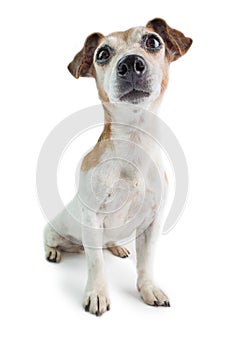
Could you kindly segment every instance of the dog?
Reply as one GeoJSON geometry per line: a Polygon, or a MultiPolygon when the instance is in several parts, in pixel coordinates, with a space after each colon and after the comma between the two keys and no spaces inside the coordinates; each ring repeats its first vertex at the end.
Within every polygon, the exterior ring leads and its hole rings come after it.
{"type": "Polygon", "coordinates": [[[154,284],[152,273],[152,258],[155,239],[163,229],[168,182],[160,152],[155,142],[146,135],[152,126],[150,114],[157,112],[168,83],[170,63],[184,55],[192,45],[192,40],[179,31],[172,28],[163,19],[157,18],[148,22],[146,26],[132,28],[126,31],[113,33],[107,36],[97,32],[88,36],[81,51],[74,58],[68,67],[69,71],[75,78],[84,77],[94,77],[104,112],[104,129],[95,146],[82,160],[78,192],[66,208],[47,224],[44,234],[46,258],[51,262],[60,262],[62,252],[85,252],[88,265],[88,279],[84,295],[83,304],[85,310],[98,316],[110,309],[110,302],[104,268],[103,248],[122,258],[128,257],[130,252],[118,243],[127,239],[135,232],[136,238],[137,280],[137,288],[144,302],[153,306],[170,306],[170,302],[166,294],[154,284]]]}

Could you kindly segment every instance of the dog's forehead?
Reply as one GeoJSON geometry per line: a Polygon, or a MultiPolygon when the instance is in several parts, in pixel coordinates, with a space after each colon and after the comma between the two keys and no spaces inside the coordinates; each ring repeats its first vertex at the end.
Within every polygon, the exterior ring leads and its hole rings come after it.
{"type": "Polygon", "coordinates": [[[114,46],[116,46],[122,44],[130,44],[139,42],[141,40],[142,36],[150,32],[150,31],[147,27],[141,26],[139,27],[137,27],[131,28],[125,31],[122,31],[114,32],[105,37],[105,38],[104,42],[109,45],[114,46]]]}

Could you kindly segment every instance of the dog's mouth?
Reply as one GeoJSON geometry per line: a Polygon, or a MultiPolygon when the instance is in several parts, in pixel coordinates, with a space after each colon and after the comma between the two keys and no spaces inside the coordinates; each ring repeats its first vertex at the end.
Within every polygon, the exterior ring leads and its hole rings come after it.
{"type": "Polygon", "coordinates": [[[144,98],[148,98],[150,95],[150,93],[146,91],[134,89],[133,89],[126,93],[120,97],[120,101],[124,102],[128,102],[131,103],[136,104],[143,100],[144,98]]]}

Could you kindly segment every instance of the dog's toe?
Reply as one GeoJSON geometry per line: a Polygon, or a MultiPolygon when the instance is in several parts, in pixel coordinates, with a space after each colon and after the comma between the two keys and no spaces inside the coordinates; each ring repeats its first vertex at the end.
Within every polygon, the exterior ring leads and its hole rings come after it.
{"type": "Polygon", "coordinates": [[[124,247],[118,246],[109,246],[107,249],[114,255],[119,257],[124,258],[128,257],[130,254],[129,250],[124,247]]]}
{"type": "Polygon", "coordinates": [[[85,293],[83,304],[85,311],[88,311],[93,314],[97,316],[100,316],[105,312],[109,310],[110,310],[110,301],[108,297],[102,292],[93,292],[95,291],[89,293],[85,293]]]}
{"type": "Polygon", "coordinates": [[[140,289],[139,287],[140,294],[145,303],[154,306],[158,307],[156,306],[170,307],[170,303],[168,298],[166,295],[160,288],[156,287],[150,283],[145,283],[140,289]]]}

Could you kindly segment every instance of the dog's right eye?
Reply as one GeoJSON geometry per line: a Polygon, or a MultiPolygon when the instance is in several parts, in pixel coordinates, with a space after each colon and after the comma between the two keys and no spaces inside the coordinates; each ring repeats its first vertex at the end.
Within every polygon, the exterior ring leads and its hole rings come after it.
{"type": "Polygon", "coordinates": [[[105,47],[101,47],[98,51],[96,57],[96,62],[100,64],[104,64],[107,63],[107,62],[110,58],[112,54],[112,49],[108,46],[103,46],[105,47]]]}

